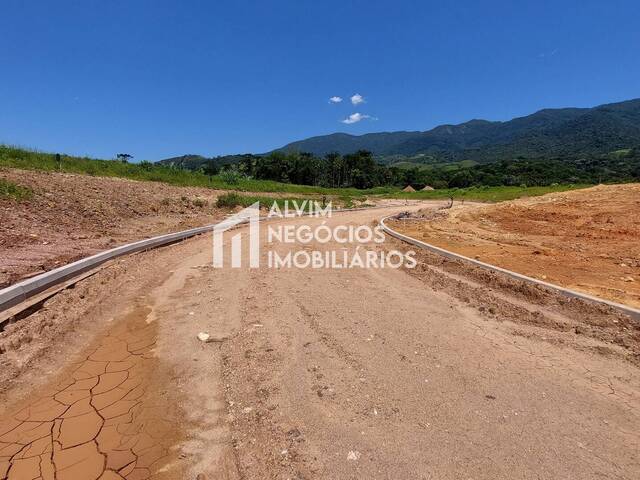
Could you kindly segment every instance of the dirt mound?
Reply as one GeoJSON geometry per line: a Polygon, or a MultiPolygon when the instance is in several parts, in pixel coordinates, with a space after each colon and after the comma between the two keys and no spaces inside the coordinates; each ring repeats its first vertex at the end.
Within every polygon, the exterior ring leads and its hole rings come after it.
{"type": "Polygon", "coordinates": [[[457,206],[425,220],[406,220],[395,224],[402,232],[440,247],[537,278],[618,302],[640,307],[640,184],[602,186],[491,205],[469,205],[457,206]]]}
{"type": "Polygon", "coordinates": [[[160,183],[59,173],[0,169],[0,177],[34,190],[33,198],[25,201],[0,200],[0,288],[20,280],[108,248],[147,237],[211,223],[222,215],[214,208],[218,191],[202,188],[176,187],[160,183]]]}

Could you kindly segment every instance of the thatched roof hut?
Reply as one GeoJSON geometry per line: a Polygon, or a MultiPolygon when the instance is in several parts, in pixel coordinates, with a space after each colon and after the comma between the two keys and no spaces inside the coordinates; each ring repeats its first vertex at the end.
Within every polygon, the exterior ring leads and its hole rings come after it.
{"type": "Polygon", "coordinates": [[[428,185],[427,185],[423,188],[422,187],[422,191],[432,191],[435,189],[432,186],[428,185]]]}
{"type": "Polygon", "coordinates": [[[405,192],[415,192],[415,190],[411,185],[407,185],[402,191],[405,192]]]}

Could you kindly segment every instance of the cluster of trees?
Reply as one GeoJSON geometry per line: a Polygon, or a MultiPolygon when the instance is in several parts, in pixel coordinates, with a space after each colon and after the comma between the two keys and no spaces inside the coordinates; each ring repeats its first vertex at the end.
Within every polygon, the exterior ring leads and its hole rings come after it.
{"type": "Polygon", "coordinates": [[[445,166],[426,169],[414,168],[407,172],[406,183],[417,184],[429,184],[436,188],[463,188],[473,186],[512,186],[516,185],[541,186],[557,183],[587,183],[594,184],[606,182],[610,183],[636,181],[640,180],[640,149],[633,149],[620,156],[607,155],[581,158],[525,159],[506,160],[481,164],[466,168],[453,168],[445,166]]]}
{"type": "Polygon", "coordinates": [[[235,157],[233,163],[221,164],[213,160],[202,165],[201,171],[210,176],[221,172],[232,172],[252,178],[298,184],[329,187],[352,187],[361,189],[392,185],[399,186],[412,185],[417,188],[428,184],[436,188],[463,188],[473,186],[548,185],[554,183],[590,183],[640,181],[640,149],[629,149],[621,153],[580,158],[529,159],[521,157],[513,160],[505,160],[466,167],[456,164],[427,165],[404,168],[380,165],[370,152],[361,150],[352,154],[342,155],[335,153],[320,157],[307,153],[291,153],[275,152],[262,156],[248,154],[235,157]]]}
{"type": "Polygon", "coordinates": [[[275,152],[262,156],[247,154],[235,159],[235,162],[219,166],[213,161],[207,162],[202,168],[203,173],[210,175],[215,174],[218,168],[222,170],[237,170],[240,174],[257,179],[297,184],[330,187],[352,187],[362,189],[372,188],[377,186],[401,184],[404,180],[404,172],[396,168],[389,168],[378,164],[371,153],[367,151],[359,151],[352,154],[342,155],[335,153],[328,154],[324,157],[318,157],[308,153],[291,153],[275,152]]]}

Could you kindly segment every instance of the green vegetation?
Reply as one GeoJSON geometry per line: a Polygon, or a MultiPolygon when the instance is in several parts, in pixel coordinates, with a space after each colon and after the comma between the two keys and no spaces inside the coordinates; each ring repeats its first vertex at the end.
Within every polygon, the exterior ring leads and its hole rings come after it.
{"type": "Polygon", "coordinates": [[[584,184],[636,182],[640,180],[640,149],[629,149],[625,154],[617,153],[615,159],[607,155],[578,158],[519,159],[475,165],[467,168],[446,166],[405,170],[405,178],[408,184],[417,185],[430,185],[436,188],[464,188],[472,186],[543,186],[555,184],[584,184]]]}
{"type": "Polygon", "coordinates": [[[621,149],[610,152],[608,156],[611,158],[616,159],[628,157],[632,153],[632,149],[621,149]]]}
{"type": "Polygon", "coordinates": [[[282,211],[287,204],[289,209],[299,208],[304,208],[306,212],[309,207],[309,202],[317,201],[319,205],[323,205],[321,199],[307,198],[302,198],[286,197],[280,198],[265,196],[246,195],[235,192],[230,192],[218,197],[216,205],[219,208],[233,208],[239,206],[244,207],[248,207],[252,205],[256,202],[260,202],[261,207],[270,208],[275,202],[282,211]]]}
{"type": "Polygon", "coordinates": [[[225,183],[229,185],[239,185],[243,177],[236,169],[227,169],[220,173],[219,178],[225,183]]]}
{"type": "Polygon", "coordinates": [[[222,171],[218,178],[228,179],[225,184],[242,184],[244,178],[277,183],[268,188],[275,188],[279,191],[303,193],[306,185],[321,193],[352,195],[390,193],[411,184],[417,191],[428,185],[436,189],[465,188],[476,186],[547,186],[555,183],[568,184],[624,183],[640,180],[640,149],[631,148],[600,155],[578,157],[518,158],[487,163],[480,163],[467,159],[456,162],[436,162],[414,165],[403,161],[387,167],[378,163],[370,152],[362,150],[343,156],[334,152],[321,158],[308,153],[291,153],[275,152],[265,155],[237,155],[238,164],[221,165],[222,171]],[[297,183],[298,186],[281,187],[297,183]],[[388,188],[392,192],[381,192],[388,188]]]}
{"type": "Polygon", "coordinates": [[[336,151],[342,155],[362,150],[372,151],[380,163],[389,165],[399,162],[410,162],[415,164],[448,163],[470,160],[480,163],[484,163],[521,158],[531,159],[596,157],[618,150],[640,147],[640,98],[591,108],[574,108],[544,109],[529,115],[502,122],[475,120],[456,125],[440,125],[428,131],[371,133],[364,135],[352,135],[341,133],[314,137],[294,142],[278,150],[285,152],[309,152],[318,156],[323,156],[336,151]]]}
{"type": "Polygon", "coordinates": [[[0,167],[8,167],[32,170],[59,171],[97,176],[126,178],[136,180],[161,182],[179,186],[191,186],[225,190],[235,190],[251,192],[268,192],[289,193],[301,195],[312,195],[316,194],[332,196],[341,195],[358,196],[390,193],[399,190],[394,187],[381,187],[365,190],[360,190],[353,188],[339,188],[339,189],[262,180],[249,178],[245,175],[209,175],[203,172],[186,170],[149,162],[142,162],[138,164],[111,160],[104,160],[63,155],[58,163],[55,154],[33,151],[4,145],[0,145],[0,167]],[[229,179],[232,183],[224,181],[229,179]]]}
{"type": "MultiPolygon", "coordinates": [[[[278,199],[281,204],[286,200],[302,200],[305,196],[322,202],[322,198],[347,208],[366,202],[367,197],[383,196],[389,198],[433,199],[448,198],[488,201],[501,201],[582,187],[602,181],[624,182],[640,179],[640,155],[637,149],[615,152],[615,161],[606,156],[573,161],[567,160],[519,160],[456,167],[452,169],[450,164],[430,165],[420,168],[401,170],[375,164],[370,153],[362,152],[343,157],[336,155],[321,159],[308,155],[278,153],[266,156],[241,156],[243,161],[214,175],[146,162],[131,164],[118,161],[62,156],[59,163],[55,155],[4,146],[0,146],[0,166],[27,169],[70,172],[91,175],[161,182],[179,186],[195,186],[244,192],[274,192],[288,194],[286,198],[278,199]],[[434,186],[436,190],[405,193],[399,189],[406,184],[411,184],[419,190],[424,184],[434,186]],[[281,182],[292,177],[297,181],[307,181],[311,178],[322,185],[303,185],[281,182]],[[352,186],[335,188],[330,185],[357,184],[361,186],[369,186],[377,182],[387,183],[376,187],[359,189],[352,186]],[[263,176],[276,177],[272,179],[254,178],[263,176]]],[[[259,200],[264,204],[270,204],[275,200],[269,196],[233,194],[220,197],[219,206],[247,206],[259,200]]],[[[0,195],[18,199],[28,198],[31,193],[28,189],[3,182],[0,195]]]]}
{"type": "MultiPolygon", "coordinates": [[[[271,178],[278,175],[280,181],[289,182],[291,177],[303,173],[304,178],[293,183],[345,186],[405,185],[410,184],[417,189],[425,185],[441,188],[463,188],[482,185],[497,186],[535,185],[542,186],[557,183],[614,183],[640,181],[640,99],[589,108],[547,109],[505,122],[474,120],[458,125],[443,125],[425,132],[383,132],[357,136],[341,133],[315,137],[290,144],[268,155],[254,157],[255,166],[276,160],[282,164],[281,168],[266,173],[259,169],[255,178],[271,178]],[[390,167],[386,172],[368,166],[363,170],[357,165],[335,184],[323,171],[334,170],[330,165],[341,155],[343,163],[354,155],[364,159],[363,151],[371,151],[376,163],[390,167]],[[297,165],[293,173],[289,165],[297,165]]],[[[249,164],[251,155],[223,159],[231,163],[249,164]]]]}
{"type": "Polygon", "coordinates": [[[33,193],[31,189],[16,184],[7,180],[0,178],[0,199],[10,199],[19,201],[27,199],[31,197],[33,193]]]}

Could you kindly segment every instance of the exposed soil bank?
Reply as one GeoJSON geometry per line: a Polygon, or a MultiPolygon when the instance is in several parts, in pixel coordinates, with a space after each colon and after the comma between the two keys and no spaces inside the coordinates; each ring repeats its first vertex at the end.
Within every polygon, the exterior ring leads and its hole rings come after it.
{"type": "Polygon", "coordinates": [[[215,201],[219,192],[203,188],[176,187],[160,183],[62,173],[1,169],[0,176],[34,191],[33,198],[23,201],[0,200],[0,289],[23,279],[118,245],[156,235],[182,230],[215,222],[223,216],[215,207],[215,201]]]}
{"type": "Polygon", "coordinates": [[[437,213],[429,212],[422,219],[391,222],[391,226],[403,233],[437,246],[495,265],[566,287],[635,307],[640,307],[640,184],[603,186],[490,205],[460,205],[437,213]]]}

